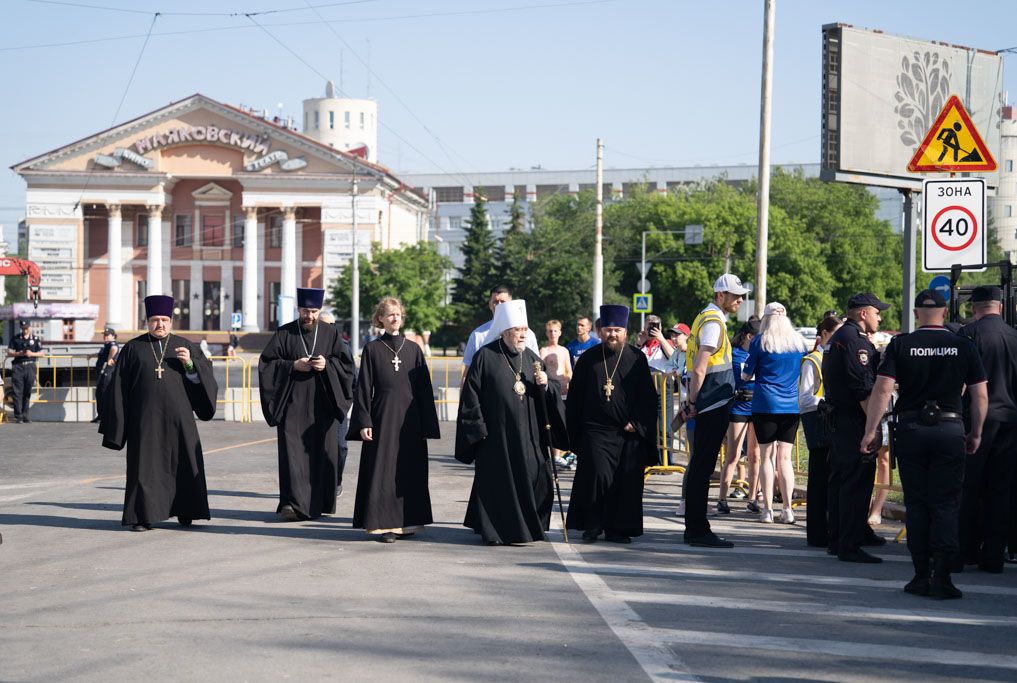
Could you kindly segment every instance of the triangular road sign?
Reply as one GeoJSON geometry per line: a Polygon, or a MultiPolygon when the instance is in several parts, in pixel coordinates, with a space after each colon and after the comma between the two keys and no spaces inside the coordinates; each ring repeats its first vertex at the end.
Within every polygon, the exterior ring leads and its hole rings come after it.
{"type": "Polygon", "coordinates": [[[997,170],[997,164],[958,97],[952,94],[935,120],[907,167],[910,172],[993,171],[997,170]]]}

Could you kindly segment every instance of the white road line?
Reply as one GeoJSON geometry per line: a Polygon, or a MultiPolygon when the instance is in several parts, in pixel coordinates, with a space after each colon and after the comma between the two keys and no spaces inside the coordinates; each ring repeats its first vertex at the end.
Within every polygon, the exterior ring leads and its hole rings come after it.
{"type": "Polygon", "coordinates": [[[622,600],[616,597],[614,593],[594,571],[587,569],[581,556],[568,545],[555,541],[552,546],[573,579],[614,633],[627,648],[652,681],[700,681],[689,670],[682,660],[653,633],[654,629],[643,623],[637,614],[622,600]]]}
{"type": "MultiPolygon", "coordinates": [[[[660,567],[652,568],[636,565],[618,565],[603,563],[594,564],[587,562],[569,570],[574,571],[600,572],[606,575],[615,574],[654,577],[680,576],[698,579],[741,580],[752,582],[807,584],[830,586],[884,589],[898,591],[902,590],[904,581],[897,579],[870,579],[822,575],[808,575],[777,572],[726,570],[702,567],[660,567]]],[[[955,581],[963,591],[975,594],[1010,596],[1017,596],[1017,588],[1010,588],[1002,586],[968,585],[955,581]]]]}
{"type": "MultiPolygon", "coordinates": [[[[753,555],[787,557],[796,557],[820,559],[826,563],[834,560],[822,549],[797,549],[778,547],[747,546],[736,543],[735,547],[727,549],[694,547],[677,541],[671,544],[663,543],[642,543],[636,538],[630,550],[668,551],[682,554],[719,556],[730,555],[753,555]]],[[[895,554],[880,554],[878,549],[873,549],[874,554],[879,555],[885,561],[911,563],[910,556],[895,554]]],[[[607,547],[611,544],[597,544],[597,549],[607,547]]],[[[594,549],[585,545],[583,549],[594,549]]]]}
{"type": "Polygon", "coordinates": [[[925,610],[866,608],[858,606],[833,606],[826,603],[798,601],[780,601],[695,595],[678,595],[666,593],[645,593],[626,591],[617,591],[614,596],[629,603],[641,603],[708,608],[787,613],[793,612],[853,619],[932,623],[972,626],[1017,626],[1017,617],[982,615],[925,610]]]}
{"type": "Polygon", "coordinates": [[[17,484],[8,484],[0,485],[0,490],[8,490],[19,489],[34,488],[53,485],[61,482],[54,481],[46,481],[42,482],[38,482],[17,484]]]}
{"type": "Polygon", "coordinates": [[[671,629],[651,629],[659,639],[665,642],[707,646],[714,652],[724,651],[724,648],[791,652],[800,655],[805,653],[856,658],[867,661],[878,660],[986,668],[1017,670],[1017,656],[963,651],[826,640],[818,640],[699,631],[671,629]]]}

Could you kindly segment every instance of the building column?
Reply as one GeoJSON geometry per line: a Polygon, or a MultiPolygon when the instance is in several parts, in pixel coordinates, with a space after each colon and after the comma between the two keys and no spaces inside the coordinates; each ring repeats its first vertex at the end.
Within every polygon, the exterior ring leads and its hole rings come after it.
{"type": "Polygon", "coordinates": [[[163,258],[162,219],[163,205],[151,205],[147,207],[148,215],[147,288],[147,295],[160,295],[164,293],[163,286],[163,258]]]}
{"type": "MultiPolygon", "coordinates": [[[[245,219],[243,257],[243,285],[242,302],[243,320],[242,331],[247,332],[260,332],[259,320],[258,279],[257,207],[244,207],[245,219]]],[[[239,295],[235,291],[234,296],[239,295]]]]}
{"type": "MultiPolygon", "coordinates": [[[[281,259],[281,275],[280,294],[284,297],[289,297],[295,307],[296,303],[297,275],[296,254],[296,207],[283,207],[283,213],[281,259]]],[[[281,318],[288,318],[291,313],[284,313],[281,318]]]]}
{"type": "Polygon", "coordinates": [[[108,264],[107,287],[106,325],[115,329],[123,329],[122,304],[122,269],[123,265],[122,250],[122,222],[121,205],[117,203],[112,203],[107,206],[108,210],[108,264]]]}

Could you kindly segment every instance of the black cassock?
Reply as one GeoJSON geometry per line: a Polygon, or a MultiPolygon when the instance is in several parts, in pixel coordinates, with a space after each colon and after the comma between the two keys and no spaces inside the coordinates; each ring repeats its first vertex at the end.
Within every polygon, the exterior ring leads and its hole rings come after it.
{"type": "Polygon", "coordinates": [[[573,452],[577,454],[577,468],[570,497],[567,524],[568,529],[588,530],[599,529],[621,535],[638,536],[643,532],[642,496],[645,466],[656,463],[657,398],[647,361],[643,353],[628,344],[623,347],[621,358],[603,344],[581,355],[575,366],[566,407],[567,425],[573,452]],[[609,402],[603,388],[617,361],[618,366],[612,380],[613,389],[609,402]],[[624,426],[631,421],[636,431],[626,433],[624,426]]]}
{"type": "Polygon", "coordinates": [[[195,419],[212,420],[216,410],[217,385],[213,376],[211,364],[193,343],[171,334],[161,342],[165,350],[162,379],[156,372],[157,356],[162,357],[159,340],[146,334],[129,341],[120,349],[109,385],[105,392],[99,432],[103,435],[103,446],[117,451],[127,446],[127,467],[123,525],[150,524],[175,516],[199,519],[210,519],[202,450],[195,419]],[[199,381],[195,383],[186,378],[183,365],[175,356],[175,348],[188,347],[199,381]]]}
{"type": "Polygon", "coordinates": [[[433,521],[428,486],[428,452],[426,440],[441,438],[428,368],[420,346],[402,336],[385,335],[367,344],[363,349],[348,438],[361,441],[360,430],[369,426],[373,431],[373,440],[363,442],[353,520],[353,527],[369,530],[396,530],[429,524],[433,521]],[[398,350],[399,370],[393,363],[398,350]]]}
{"type": "Polygon", "coordinates": [[[339,479],[339,440],[337,426],[345,419],[352,400],[353,361],[349,348],[332,324],[317,323],[317,341],[314,330],[302,331],[297,320],[279,327],[262,353],[259,362],[259,388],[264,417],[269,425],[277,427],[280,498],[277,511],[290,504],[299,517],[312,519],[335,511],[337,486],[339,479]],[[327,365],[323,371],[300,372],[293,369],[294,361],[308,357],[308,353],[325,357],[327,365]]]}
{"type": "Polygon", "coordinates": [[[478,533],[489,543],[524,543],[536,540],[546,540],[553,500],[553,482],[542,441],[546,444],[545,428],[538,418],[538,400],[544,400],[552,428],[551,442],[555,447],[567,448],[562,402],[558,382],[550,378],[546,388],[536,385],[534,379],[534,362],[547,371],[539,356],[526,348],[521,355],[510,349],[499,339],[478,350],[469,367],[461,395],[458,413],[455,456],[458,461],[475,464],[475,475],[464,524],[478,533]],[[522,399],[514,392],[515,375],[520,369],[526,392],[522,399]]]}

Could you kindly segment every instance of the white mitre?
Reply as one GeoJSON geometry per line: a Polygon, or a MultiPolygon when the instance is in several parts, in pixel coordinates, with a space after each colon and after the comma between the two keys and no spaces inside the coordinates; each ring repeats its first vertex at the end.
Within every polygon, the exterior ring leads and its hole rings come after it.
{"type": "Polygon", "coordinates": [[[491,343],[507,329],[518,327],[528,327],[527,315],[525,301],[521,299],[515,299],[496,305],[493,321],[486,340],[491,343]]]}

